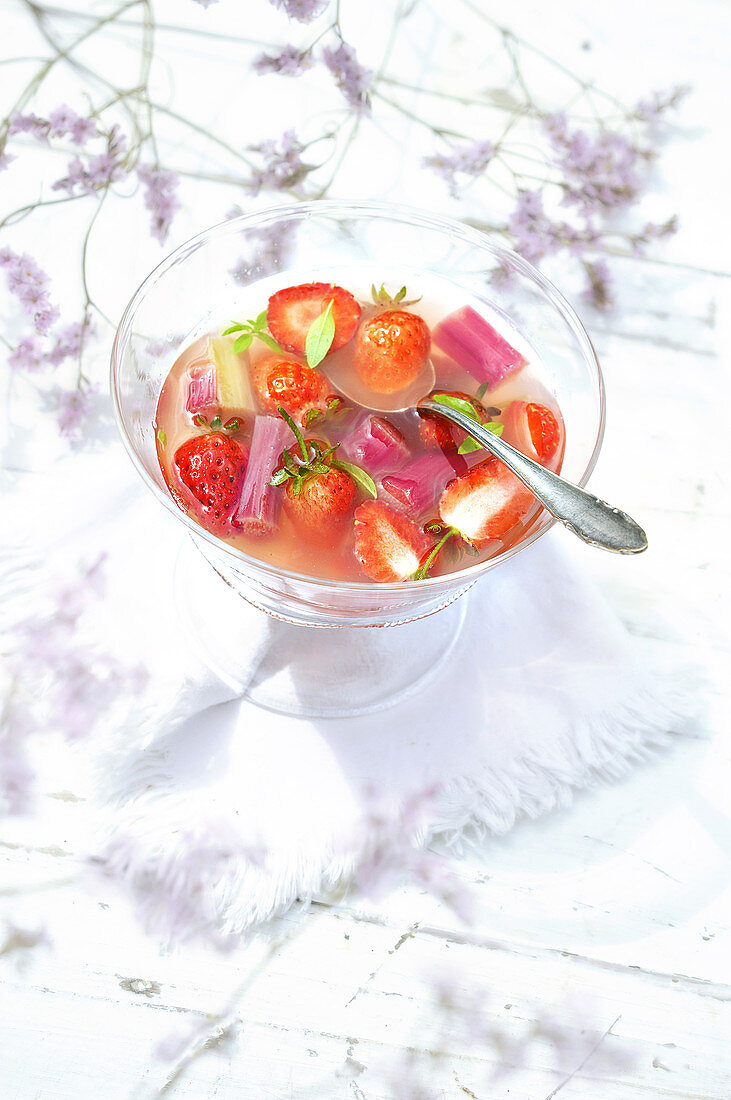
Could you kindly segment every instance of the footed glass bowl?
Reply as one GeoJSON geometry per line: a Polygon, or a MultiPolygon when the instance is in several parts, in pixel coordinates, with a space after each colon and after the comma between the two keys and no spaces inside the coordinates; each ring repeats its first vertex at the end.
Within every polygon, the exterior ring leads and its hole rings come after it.
{"type": "MultiPolygon", "coordinates": [[[[157,459],[153,425],[160,388],[173,362],[188,343],[216,323],[238,316],[242,285],[281,274],[280,287],[310,271],[338,282],[337,271],[368,263],[380,271],[440,277],[464,292],[465,299],[481,298],[506,315],[530,343],[543,364],[542,379],[555,394],[566,425],[566,446],[562,472],[567,479],[584,486],[595,464],[604,428],[604,398],[601,372],[591,342],[572,308],[553,285],[521,257],[459,222],[392,205],[320,201],[278,207],[233,219],[203,232],[173,252],[150,275],[132,298],[120,323],[112,351],[111,382],[116,417],[123,442],[147,486],[188,531],[202,554],[233,592],[269,615],[303,627],[356,627],[406,624],[430,615],[452,603],[479,580],[542,536],[556,522],[544,511],[514,545],[496,557],[450,575],[403,583],[335,582],[274,567],[209,534],[179,509],[165,487],[157,459]]],[[[413,679],[418,680],[424,668],[416,668],[413,679]]],[[[441,633],[433,623],[430,638],[441,633]]],[[[458,624],[459,614],[445,617],[458,624]]]]}

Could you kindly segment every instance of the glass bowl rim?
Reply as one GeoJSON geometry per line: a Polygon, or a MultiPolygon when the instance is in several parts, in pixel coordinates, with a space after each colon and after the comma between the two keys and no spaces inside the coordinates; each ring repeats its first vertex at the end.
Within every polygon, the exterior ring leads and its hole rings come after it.
{"type": "Polygon", "coordinates": [[[195,537],[204,539],[220,552],[224,552],[238,562],[274,577],[327,589],[335,588],[374,594],[385,589],[390,593],[423,592],[446,585],[460,585],[470,583],[533,544],[558,522],[552,517],[541,527],[496,557],[446,575],[397,582],[339,581],[284,569],[270,564],[231,545],[207,531],[179,508],[173,499],[148,473],[125,427],[120,404],[118,380],[122,348],[136,313],[149,291],[174,265],[208,241],[284,219],[306,219],[315,214],[338,216],[381,218],[448,233],[468,244],[490,253],[499,260],[506,260],[537,285],[571,330],[594,376],[599,402],[599,422],[597,436],[585,469],[577,484],[584,488],[596,465],[604,436],[606,413],[605,388],[600,364],[589,335],[570,303],[548,278],[517,253],[496,242],[487,234],[453,218],[439,216],[406,205],[380,202],[336,200],[311,200],[271,206],[219,222],[188,239],[165,257],[144,279],[126,306],[115,335],[110,359],[110,385],[115,421],[124,446],[140,476],[159,501],[184,524],[195,537]]]}

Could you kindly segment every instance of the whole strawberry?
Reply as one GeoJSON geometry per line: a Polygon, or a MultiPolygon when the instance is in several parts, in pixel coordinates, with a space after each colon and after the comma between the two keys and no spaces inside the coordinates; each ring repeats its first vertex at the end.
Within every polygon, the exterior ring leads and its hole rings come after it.
{"type": "Polygon", "coordinates": [[[294,478],[287,481],[283,503],[285,512],[293,523],[311,538],[326,540],[339,532],[352,511],[356,490],[355,482],[345,471],[330,465],[323,471],[304,478],[298,490],[294,478]]]}
{"type": "Polygon", "coordinates": [[[428,325],[418,314],[395,309],[382,312],[362,323],[356,335],[354,359],[355,368],[362,382],[376,393],[389,394],[403,389],[415,380],[423,369],[430,351],[431,339],[428,325]]]}
{"type": "Polygon", "coordinates": [[[284,510],[296,527],[311,540],[320,542],[336,536],[341,532],[343,523],[351,513],[357,488],[375,497],[377,492],[373,479],[362,468],[337,458],[338,444],[330,446],[322,440],[304,437],[296,424],[281,405],[277,411],[288,424],[294,434],[297,446],[283,452],[280,465],[272,474],[271,485],[284,485],[284,510]]]}
{"type": "Polygon", "coordinates": [[[239,502],[248,459],[248,450],[233,439],[221,432],[211,432],[191,438],[179,446],[174,455],[174,467],[195,513],[205,526],[220,534],[227,529],[229,521],[239,502]]]}
{"type": "Polygon", "coordinates": [[[331,388],[325,376],[318,370],[280,356],[271,356],[261,360],[254,369],[252,382],[265,412],[275,413],[278,406],[282,406],[299,424],[303,424],[310,409],[325,411],[331,394],[331,388]]]}
{"type": "Polygon", "coordinates": [[[379,582],[403,581],[415,576],[422,560],[432,546],[432,542],[420,526],[399,510],[379,500],[369,500],[360,505],[355,511],[355,554],[365,574],[370,578],[379,582]]]}

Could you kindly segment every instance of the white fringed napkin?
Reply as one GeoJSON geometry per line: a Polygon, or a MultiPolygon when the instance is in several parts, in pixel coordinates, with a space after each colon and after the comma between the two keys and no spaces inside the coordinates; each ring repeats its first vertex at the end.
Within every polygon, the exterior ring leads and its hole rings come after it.
{"type": "MultiPolygon", "coordinates": [[[[241,931],[345,880],[359,851],[368,846],[369,815],[376,803],[381,817],[438,788],[420,816],[418,835],[460,843],[466,832],[505,832],[522,813],[535,817],[569,801],[575,789],[619,775],[677,728],[687,703],[683,693],[644,668],[633,643],[613,613],[549,535],[476,585],[467,596],[465,626],[454,649],[425,687],[386,710],[349,718],[292,718],[237,699],[233,683],[221,681],[202,664],[198,648],[181,627],[173,596],[173,568],[184,534],[138,481],[125,456],[115,454],[73,459],[73,481],[59,472],[55,493],[42,489],[57,547],[77,559],[106,549],[109,594],[104,611],[117,652],[145,662],[152,674],[146,701],[130,726],[111,732],[108,743],[96,752],[106,839],[100,847],[152,908],[198,905],[200,921],[215,922],[223,934],[241,931]]],[[[249,646],[240,655],[237,679],[244,686],[281,639],[281,625],[242,602],[201,560],[201,586],[225,633],[227,608],[246,618],[249,646]]],[[[374,632],[392,662],[409,640],[406,627],[374,632]]],[[[307,641],[315,652],[331,632],[311,630],[307,641]]],[[[342,692],[330,667],[331,692],[342,692]]]]}

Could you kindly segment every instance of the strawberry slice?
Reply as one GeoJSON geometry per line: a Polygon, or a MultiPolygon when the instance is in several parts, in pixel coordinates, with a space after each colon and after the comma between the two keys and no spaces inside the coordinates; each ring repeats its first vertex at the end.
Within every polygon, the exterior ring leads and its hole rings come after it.
{"type": "Polygon", "coordinates": [[[275,413],[280,404],[299,424],[304,424],[308,412],[313,409],[325,412],[331,393],[331,388],[325,376],[316,369],[307,367],[295,361],[278,356],[270,356],[261,360],[254,369],[252,381],[261,404],[266,412],[275,413]]]}
{"type": "Polygon", "coordinates": [[[237,507],[243,486],[249,450],[219,431],[193,437],[179,446],[174,455],[174,465],[180,480],[193,504],[193,509],[204,525],[217,533],[226,532],[230,520],[237,507]]]}
{"type": "Polygon", "coordinates": [[[504,438],[524,454],[545,465],[557,453],[563,437],[563,425],[551,409],[533,402],[513,401],[504,412],[503,421],[505,426],[504,438]]]}
{"type": "Polygon", "coordinates": [[[323,472],[306,477],[298,490],[294,480],[287,480],[283,504],[285,512],[296,526],[311,538],[322,541],[338,534],[351,512],[355,496],[355,483],[347,473],[331,465],[323,472]]]}
{"type": "Polygon", "coordinates": [[[443,523],[456,529],[463,537],[476,546],[503,535],[513,527],[530,509],[536,499],[517,477],[513,474],[496,458],[491,458],[476,466],[450,483],[442,495],[439,505],[439,514],[443,523]]]}
{"type": "Polygon", "coordinates": [[[421,560],[433,544],[421,527],[403,513],[381,501],[365,501],[355,511],[355,553],[366,575],[375,581],[384,582],[402,581],[412,577],[419,567],[421,560]]]}
{"type": "Polygon", "coordinates": [[[332,314],[335,324],[335,332],[330,351],[336,350],[348,342],[355,332],[361,313],[361,307],[352,294],[343,288],[332,284],[319,282],[298,285],[280,290],[269,298],[267,316],[269,330],[280,346],[297,355],[304,356],[308,331],[315,320],[323,314],[329,303],[333,303],[332,314]]]}

